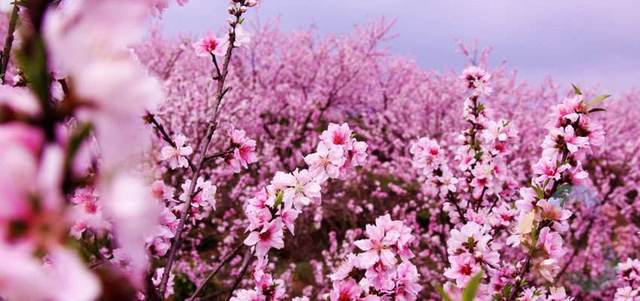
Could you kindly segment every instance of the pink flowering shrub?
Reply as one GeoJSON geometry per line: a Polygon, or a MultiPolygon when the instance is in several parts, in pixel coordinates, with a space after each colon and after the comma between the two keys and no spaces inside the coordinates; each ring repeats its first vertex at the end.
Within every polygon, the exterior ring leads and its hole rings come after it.
{"type": "Polygon", "coordinates": [[[392,24],[383,20],[356,29],[352,35],[319,37],[313,30],[282,33],[273,22],[256,28],[244,17],[259,1],[229,0],[229,18],[198,39],[169,40],[147,26],[170,6],[167,0],[85,0],[39,1],[26,0],[15,3],[0,24],[6,54],[1,57],[0,120],[0,300],[223,300],[246,301],[289,300],[640,300],[640,208],[638,200],[640,133],[638,91],[609,98],[575,87],[567,92],[551,81],[535,86],[519,81],[507,65],[489,66],[487,50],[475,53],[461,45],[463,55],[476,58],[461,73],[423,70],[410,60],[388,54],[383,47],[392,24]]]}

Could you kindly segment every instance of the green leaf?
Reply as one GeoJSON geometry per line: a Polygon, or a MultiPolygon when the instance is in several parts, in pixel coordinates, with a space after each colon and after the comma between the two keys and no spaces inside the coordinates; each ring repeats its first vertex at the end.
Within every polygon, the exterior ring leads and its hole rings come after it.
{"type": "Polygon", "coordinates": [[[483,276],[483,272],[480,272],[470,279],[463,291],[462,296],[462,301],[473,301],[476,295],[483,276]]]}
{"type": "Polygon", "coordinates": [[[28,84],[38,97],[38,98],[45,111],[50,107],[49,100],[49,86],[50,80],[47,68],[47,56],[44,43],[41,37],[36,36],[26,42],[21,51],[17,53],[16,59],[17,58],[20,68],[24,73],[27,79],[28,84]]]}
{"type": "Polygon", "coordinates": [[[602,103],[605,99],[609,98],[612,95],[607,94],[603,94],[595,97],[592,99],[586,102],[586,105],[587,109],[591,109],[595,108],[598,104],[602,103]]]}
{"type": "Polygon", "coordinates": [[[571,84],[574,90],[574,93],[578,95],[583,95],[583,94],[580,88],[574,84],[571,84]]]}
{"type": "Polygon", "coordinates": [[[510,296],[512,288],[512,286],[511,284],[507,284],[507,286],[506,284],[502,291],[502,296],[506,297],[510,296]]]}
{"type": "Polygon", "coordinates": [[[274,208],[277,209],[282,204],[284,199],[284,195],[283,191],[279,190],[276,194],[276,199],[274,203],[274,208]]]}
{"type": "Polygon", "coordinates": [[[86,122],[84,123],[80,123],[74,130],[71,135],[69,139],[69,143],[67,151],[67,159],[71,161],[74,159],[83,142],[88,138],[91,132],[93,127],[91,123],[86,122]]]}
{"type": "Polygon", "coordinates": [[[453,301],[452,299],[446,292],[442,286],[443,285],[436,285],[436,289],[444,301],[453,301]]]}

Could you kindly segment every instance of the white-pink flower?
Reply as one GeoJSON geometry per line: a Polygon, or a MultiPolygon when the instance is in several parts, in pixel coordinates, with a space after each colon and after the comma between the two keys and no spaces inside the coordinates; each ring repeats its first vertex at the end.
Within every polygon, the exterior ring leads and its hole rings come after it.
{"type": "Polygon", "coordinates": [[[393,248],[394,248],[401,234],[397,230],[389,228],[392,222],[389,218],[380,217],[376,219],[376,225],[367,225],[365,232],[367,236],[367,239],[358,240],[353,243],[364,252],[358,255],[359,264],[361,268],[367,269],[380,262],[387,266],[393,266],[397,263],[396,255],[393,248]]]}
{"type": "Polygon", "coordinates": [[[348,278],[348,279],[336,282],[334,282],[332,290],[329,295],[331,301],[359,301],[363,290],[352,278],[348,278]]]}
{"type": "Polygon", "coordinates": [[[320,139],[326,144],[330,146],[347,146],[351,141],[351,136],[352,132],[347,123],[344,123],[339,125],[334,123],[330,123],[327,130],[323,131],[321,135],[320,134],[320,139]]]}
{"type": "Polygon", "coordinates": [[[336,178],[339,176],[341,167],[345,164],[344,149],[340,147],[329,147],[326,143],[320,142],[317,147],[316,152],[305,156],[304,160],[309,166],[310,171],[314,176],[318,176],[319,182],[323,182],[327,178],[336,178]]]}
{"type": "Polygon", "coordinates": [[[468,253],[462,253],[462,254],[453,256],[449,256],[449,263],[452,265],[444,271],[444,276],[456,282],[456,286],[460,287],[464,287],[469,279],[475,275],[480,272],[481,268],[476,262],[474,257],[468,253]]]}
{"type": "Polygon", "coordinates": [[[558,233],[553,231],[548,227],[544,227],[539,234],[537,245],[540,248],[544,249],[549,256],[553,258],[560,258],[567,252],[563,247],[563,241],[561,237],[558,233]]]}
{"type": "Polygon", "coordinates": [[[193,153],[193,150],[190,146],[186,145],[187,139],[183,134],[179,134],[174,137],[175,147],[170,145],[164,146],[161,150],[161,160],[165,161],[168,160],[171,169],[174,169],[184,167],[189,167],[187,157],[193,153]]]}
{"type": "Polygon", "coordinates": [[[293,173],[289,173],[277,172],[272,181],[273,189],[282,190],[284,194],[284,199],[287,203],[291,202],[294,207],[299,210],[308,205],[309,205],[312,199],[317,199],[321,196],[320,192],[321,188],[320,185],[309,171],[305,169],[301,170],[296,169],[293,173]]]}

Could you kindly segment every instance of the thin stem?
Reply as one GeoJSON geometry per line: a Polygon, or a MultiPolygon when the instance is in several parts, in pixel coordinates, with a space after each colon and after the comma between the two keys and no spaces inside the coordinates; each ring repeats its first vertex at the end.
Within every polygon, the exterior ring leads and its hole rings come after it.
{"type": "Polygon", "coordinates": [[[0,80],[4,85],[5,81],[5,75],[8,68],[11,52],[12,47],[14,39],[14,34],[17,24],[19,13],[19,6],[14,3],[13,9],[10,17],[8,31],[2,52],[1,60],[0,65],[0,80]]]}
{"type": "Polygon", "coordinates": [[[205,162],[207,162],[207,163],[212,160],[219,158],[221,158],[233,153],[235,148],[231,147],[230,148],[224,151],[220,152],[210,155],[205,158],[205,162]]]}
{"type": "Polygon", "coordinates": [[[224,266],[230,262],[232,258],[234,258],[237,254],[243,247],[244,245],[241,240],[241,243],[228,254],[224,258],[220,264],[212,271],[208,274],[206,278],[199,284],[195,292],[191,296],[188,300],[195,300],[209,282],[222,268],[224,266]]]}
{"type": "Polygon", "coordinates": [[[184,229],[185,222],[190,211],[193,197],[193,193],[197,180],[206,161],[206,157],[213,135],[217,129],[220,105],[224,96],[229,89],[225,87],[225,82],[235,42],[235,26],[240,23],[241,11],[235,15],[236,20],[231,27],[229,34],[229,43],[225,56],[220,79],[217,82],[217,96],[214,105],[214,113],[209,123],[204,142],[199,153],[201,154],[197,167],[193,173],[192,180],[187,195],[192,196],[188,198],[178,224],[174,241],[170,249],[167,262],[161,280],[159,288],[160,295],[164,297],[170,273],[182,240],[182,236],[184,229]]]}
{"type": "Polygon", "coordinates": [[[237,289],[244,276],[248,270],[248,268],[253,260],[255,259],[252,252],[248,250],[245,252],[244,259],[244,265],[233,286],[230,292],[228,298],[227,296],[226,301],[229,301],[233,296],[234,291],[237,289]]]}

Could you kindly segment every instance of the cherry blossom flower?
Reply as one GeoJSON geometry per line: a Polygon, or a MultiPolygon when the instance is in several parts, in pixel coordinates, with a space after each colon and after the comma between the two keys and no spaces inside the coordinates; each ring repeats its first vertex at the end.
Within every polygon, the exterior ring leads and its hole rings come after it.
{"type": "Polygon", "coordinates": [[[246,239],[244,240],[244,244],[248,246],[255,246],[255,253],[257,257],[264,257],[271,248],[280,249],[284,247],[283,232],[283,224],[281,219],[278,218],[273,220],[266,225],[259,231],[254,231],[250,232],[246,239]]]}
{"type": "Polygon", "coordinates": [[[338,147],[330,147],[324,143],[319,143],[315,153],[305,156],[304,160],[309,165],[309,169],[312,174],[317,175],[322,182],[327,178],[336,178],[339,176],[340,170],[345,161],[344,150],[338,147]]]}
{"type": "Polygon", "coordinates": [[[240,130],[234,129],[231,133],[231,137],[232,145],[234,149],[232,155],[227,158],[227,160],[233,169],[234,172],[240,172],[242,168],[247,168],[249,164],[253,163],[257,161],[256,150],[256,144],[255,140],[248,138],[244,130],[240,130]]]}
{"type": "Polygon", "coordinates": [[[225,54],[228,41],[220,39],[216,37],[215,33],[210,32],[192,45],[194,49],[196,54],[201,57],[210,57],[211,55],[222,56],[225,54]]]}
{"type": "Polygon", "coordinates": [[[480,272],[481,268],[480,265],[478,265],[473,256],[467,253],[463,253],[456,256],[449,256],[449,263],[452,265],[444,271],[444,276],[455,281],[458,287],[465,287],[468,280],[476,274],[480,272]]]}
{"type": "Polygon", "coordinates": [[[348,279],[336,282],[333,283],[333,288],[329,296],[331,301],[355,301],[360,300],[360,297],[363,291],[361,287],[356,283],[354,279],[348,277],[348,279]]]}
{"type": "Polygon", "coordinates": [[[352,132],[348,124],[344,123],[339,125],[334,123],[328,125],[328,129],[320,135],[320,139],[327,145],[332,146],[346,146],[351,142],[351,138],[352,132]]]}
{"type": "Polygon", "coordinates": [[[358,248],[365,252],[358,256],[360,266],[366,269],[371,267],[378,262],[382,262],[384,265],[393,266],[397,262],[392,247],[396,244],[400,234],[398,231],[389,228],[390,226],[391,220],[386,218],[376,218],[376,225],[367,225],[366,228],[367,239],[364,239],[353,242],[358,248]]]}
{"type": "Polygon", "coordinates": [[[190,146],[186,145],[187,138],[183,135],[179,134],[175,136],[174,141],[176,145],[175,147],[171,146],[164,146],[161,151],[161,160],[168,160],[170,165],[171,169],[174,169],[184,167],[189,167],[189,164],[186,158],[193,153],[193,149],[190,146]]]}

